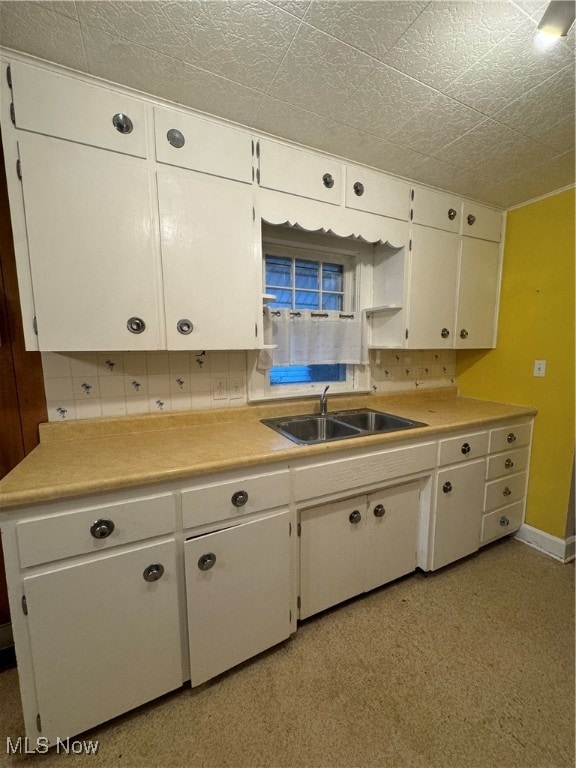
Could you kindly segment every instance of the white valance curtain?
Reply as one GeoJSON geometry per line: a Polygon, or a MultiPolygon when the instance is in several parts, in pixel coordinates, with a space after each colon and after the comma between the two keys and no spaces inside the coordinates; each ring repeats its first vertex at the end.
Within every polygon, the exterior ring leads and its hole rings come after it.
{"type": "Polygon", "coordinates": [[[361,313],[345,313],[340,311],[279,309],[266,307],[264,313],[265,344],[275,345],[274,349],[262,350],[259,357],[259,369],[264,370],[277,366],[324,364],[364,364],[368,362],[367,357],[368,353],[364,335],[364,326],[361,313]]]}

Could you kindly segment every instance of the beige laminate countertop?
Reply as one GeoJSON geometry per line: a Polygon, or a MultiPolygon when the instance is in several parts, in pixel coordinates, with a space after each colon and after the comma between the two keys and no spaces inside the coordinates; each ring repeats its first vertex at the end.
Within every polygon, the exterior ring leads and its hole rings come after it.
{"type": "Polygon", "coordinates": [[[314,456],[355,448],[378,447],[401,440],[432,437],[453,430],[536,415],[536,408],[458,397],[455,388],[378,396],[372,395],[329,398],[329,411],[368,407],[426,423],[428,426],[407,431],[359,437],[348,440],[308,446],[294,443],[260,422],[262,418],[317,412],[319,399],[294,401],[229,409],[44,424],[40,425],[40,444],[0,482],[0,508],[7,508],[119,488],[188,477],[216,471],[314,456]]]}

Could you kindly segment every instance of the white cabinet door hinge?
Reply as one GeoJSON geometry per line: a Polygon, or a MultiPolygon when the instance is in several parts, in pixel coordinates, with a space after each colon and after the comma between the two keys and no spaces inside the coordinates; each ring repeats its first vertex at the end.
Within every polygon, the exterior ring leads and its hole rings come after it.
{"type": "Polygon", "coordinates": [[[26,597],[27,596],[23,595],[21,601],[21,605],[23,613],[27,616],[28,614],[28,610],[26,597]]]}
{"type": "Polygon", "coordinates": [[[298,523],[297,526],[297,534],[299,538],[301,535],[301,523],[298,523]]]}
{"type": "Polygon", "coordinates": [[[35,335],[38,336],[38,325],[36,316],[34,316],[33,321],[33,330],[35,335]]]}
{"type": "Polygon", "coordinates": [[[14,104],[15,103],[11,102],[10,107],[10,117],[13,124],[16,125],[15,109],[14,104]]]}
{"type": "Polygon", "coordinates": [[[6,76],[8,85],[11,90],[12,88],[12,80],[11,69],[11,65],[8,65],[6,72],[6,76]]]}
{"type": "Polygon", "coordinates": [[[299,610],[301,607],[301,598],[299,595],[297,598],[297,606],[299,610]]]}
{"type": "Polygon", "coordinates": [[[37,714],[36,723],[38,732],[42,732],[41,719],[41,717],[39,713],[37,714]]]}
{"type": "Polygon", "coordinates": [[[16,164],[16,172],[19,180],[22,180],[22,172],[21,163],[20,159],[17,159],[16,164]]]}

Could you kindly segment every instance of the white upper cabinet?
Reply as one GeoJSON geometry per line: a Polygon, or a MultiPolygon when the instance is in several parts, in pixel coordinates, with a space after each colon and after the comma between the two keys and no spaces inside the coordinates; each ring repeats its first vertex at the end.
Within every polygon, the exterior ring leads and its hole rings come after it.
{"type": "Polygon", "coordinates": [[[57,350],[61,351],[158,349],[161,342],[159,326],[160,305],[157,276],[158,240],[153,221],[153,177],[143,161],[40,135],[27,134],[19,143],[29,256],[40,350],[57,350]]]}
{"type": "Polygon", "coordinates": [[[461,234],[466,236],[498,242],[500,242],[502,226],[502,212],[473,202],[464,201],[462,205],[461,228],[461,234]]]}
{"type": "Polygon", "coordinates": [[[345,203],[347,207],[388,217],[404,220],[408,220],[410,209],[410,188],[409,184],[381,174],[374,173],[358,167],[346,166],[346,184],[345,203]]]}
{"type": "Polygon", "coordinates": [[[499,288],[500,244],[487,241],[462,238],[460,264],[455,342],[456,348],[489,348],[495,345],[495,326],[497,315],[499,288]]]}
{"type": "Polygon", "coordinates": [[[154,116],[156,151],[156,159],[160,162],[252,184],[253,178],[252,149],[253,143],[250,134],[182,112],[158,107],[154,107],[154,116]]]}
{"type": "Polygon", "coordinates": [[[268,140],[260,140],[258,144],[260,165],[259,170],[259,181],[261,187],[333,204],[340,205],[342,192],[342,165],[335,160],[268,140]]]}
{"type": "Polygon", "coordinates": [[[19,129],[44,134],[140,157],[146,157],[146,103],[142,100],[130,97],[121,92],[91,85],[82,81],[41,68],[13,61],[10,65],[11,90],[15,126],[19,129]]]}
{"type": "Polygon", "coordinates": [[[169,349],[206,349],[215,350],[248,349],[257,347],[257,319],[261,306],[261,288],[254,249],[252,186],[191,172],[158,172],[158,191],[165,302],[167,345],[169,349]]]}
{"type": "Polygon", "coordinates": [[[457,196],[431,190],[424,188],[417,187],[412,190],[412,213],[411,217],[414,224],[423,225],[455,233],[459,232],[460,224],[460,215],[461,201],[457,196]]]}

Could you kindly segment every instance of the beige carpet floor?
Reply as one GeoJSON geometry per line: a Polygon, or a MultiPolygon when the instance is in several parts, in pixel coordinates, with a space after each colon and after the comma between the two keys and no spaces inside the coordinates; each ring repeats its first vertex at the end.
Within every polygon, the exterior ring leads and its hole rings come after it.
{"type": "Polygon", "coordinates": [[[35,766],[151,767],[184,766],[203,768],[297,768],[404,768],[410,766],[432,768],[537,768],[574,766],[574,564],[563,565],[515,541],[505,540],[435,574],[415,574],[304,622],[294,638],[198,689],[186,687],[83,735],[100,743],[96,756],[45,755],[9,756],[4,753],[7,735],[14,741],[23,731],[16,670],[0,673],[0,765],[35,766]]]}

